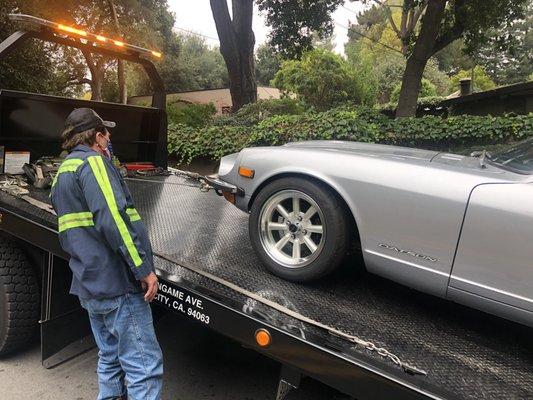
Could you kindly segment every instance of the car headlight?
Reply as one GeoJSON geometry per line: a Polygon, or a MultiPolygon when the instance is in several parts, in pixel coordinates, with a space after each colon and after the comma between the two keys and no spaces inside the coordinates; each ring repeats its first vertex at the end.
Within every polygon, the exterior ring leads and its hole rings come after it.
{"type": "Polygon", "coordinates": [[[228,174],[233,168],[235,166],[239,153],[234,153],[227,156],[222,157],[220,161],[220,165],[218,171],[218,175],[221,176],[228,174]]]}

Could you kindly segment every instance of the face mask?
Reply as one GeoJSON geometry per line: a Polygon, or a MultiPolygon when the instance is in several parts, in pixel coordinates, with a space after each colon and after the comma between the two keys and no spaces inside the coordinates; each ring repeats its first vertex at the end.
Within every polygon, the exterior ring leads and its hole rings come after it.
{"type": "Polygon", "coordinates": [[[107,144],[106,145],[105,147],[97,143],[99,148],[100,148],[103,155],[110,159],[112,159],[113,154],[112,153],[111,141],[106,139],[107,144]]]}
{"type": "Polygon", "coordinates": [[[110,158],[112,158],[114,156],[111,140],[109,140],[108,143],[107,150],[109,153],[110,154],[110,158]]]}

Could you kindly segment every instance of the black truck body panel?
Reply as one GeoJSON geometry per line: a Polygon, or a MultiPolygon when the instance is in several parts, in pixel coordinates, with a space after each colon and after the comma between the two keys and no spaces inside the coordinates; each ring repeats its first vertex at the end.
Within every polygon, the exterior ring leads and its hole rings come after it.
{"type": "Polygon", "coordinates": [[[15,91],[1,90],[0,95],[0,143],[10,150],[18,151],[22,150],[31,151],[32,162],[43,156],[58,155],[61,151],[61,139],[60,134],[63,129],[65,119],[74,108],[87,107],[93,108],[103,119],[115,121],[118,125],[112,131],[112,139],[117,157],[123,162],[140,161],[156,162],[159,136],[159,125],[161,118],[161,112],[155,108],[131,106],[126,106],[110,103],[75,100],[53,96],[39,95],[15,91]]]}

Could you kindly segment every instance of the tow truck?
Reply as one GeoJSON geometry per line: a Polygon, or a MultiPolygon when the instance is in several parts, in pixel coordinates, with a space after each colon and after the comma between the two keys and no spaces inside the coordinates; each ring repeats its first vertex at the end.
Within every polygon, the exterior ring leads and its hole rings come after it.
{"type": "MultiPolygon", "coordinates": [[[[530,328],[449,303],[350,268],[344,268],[318,283],[296,284],[284,281],[266,272],[257,258],[243,229],[247,216],[216,195],[203,193],[189,174],[157,174],[145,174],[126,178],[138,211],[147,226],[154,250],[155,265],[161,284],[155,305],[178,318],[191,318],[200,326],[220,333],[279,362],[280,376],[276,399],[281,400],[306,376],[314,378],[352,397],[363,400],[480,399],[533,399],[533,364],[530,328]]],[[[48,190],[28,185],[25,197],[0,191],[0,355],[22,350],[38,325],[40,329],[42,365],[51,368],[76,356],[93,346],[87,317],[76,298],[68,293],[71,277],[68,260],[58,241],[57,218],[50,210],[48,190]]],[[[58,153],[61,143],[59,132],[68,113],[75,107],[91,107],[103,117],[117,122],[113,137],[117,156],[124,162],[151,162],[166,172],[168,166],[166,102],[164,87],[153,60],[161,57],[160,53],[60,24],[30,16],[17,14],[10,17],[25,26],[0,43],[0,59],[30,38],[73,47],[108,57],[139,63],[147,73],[154,90],[151,107],[112,104],[4,90],[0,90],[0,145],[11,151],[30,151],[32,161],[58,153]]],[[[216,179],[204,180],[204,189],[211,181],[216,187],[216,179]]]]}

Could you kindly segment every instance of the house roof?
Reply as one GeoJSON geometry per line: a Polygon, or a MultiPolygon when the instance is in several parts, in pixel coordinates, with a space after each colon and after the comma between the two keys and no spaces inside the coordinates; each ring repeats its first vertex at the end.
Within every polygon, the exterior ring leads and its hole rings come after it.
{"type": "Polygon", "coordinates": [[[472,102],[494,98],[504,98],[510,96],[533,96],[533,81],[504,86],[485,91],[473,93],[468,95],[450,98],[446,99],[439,103],[439,106],[449,106],[468,102],[472,102]]]}

